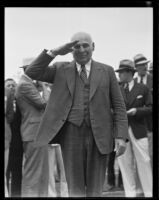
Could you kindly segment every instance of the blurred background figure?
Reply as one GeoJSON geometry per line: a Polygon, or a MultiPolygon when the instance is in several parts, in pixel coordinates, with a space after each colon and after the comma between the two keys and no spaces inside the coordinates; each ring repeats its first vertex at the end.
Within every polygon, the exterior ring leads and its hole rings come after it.
{"type": "Polygon", "coordinates": [[[149,72],[152,76],[153,79],[153,62],[151,62],[148,69],[149,72]]]}
{"type": "Polygon", "coordinates": [[[9,197],[9,195],[7,185],[6,174],[8,165],[9,151],[10,144],[11,140],[11,132],[10,123],[12,122],[13,118],[13,102],[12,93],[10,89],[5,85],[5,103],[4,101],[5,105],[5,150],[4,148],[5,152],[5,169],[4,174],[5,190],[5,197],[9,197]]]}
{"type": "Polygon", "coordinates": [[[145,197],[152,197],[152,170],[150,162],[149,150],[147,134],[147,129],[144,117],[150,115],[152,112],[152,102],[151,93],[148,87],[141,83],[137,83],[133,78],[136,70],[134,64],[131,60],[123,60],[120,62],[119,69],[115,71],[120,74],[120,78],[124,84],[121,87],[121,91],[123,95],[127,110],[129,128],[128,129],[129,137],[129,141],[127,142],[127,146],[126,150],[124,154],[118,158],[119,165],[122,173],[124,188],[126,197],[137,197],[136,182],[136,177],[134,165],[134,159],[137,166],[137,172],[139,176],[139,181],[141,184],[143,192],[145,197]]]}
{"type": "Polygon", "coordinates": [[[44,146],[40,148],[36,148],[34,144],[34,140],[36,136],[36,133],[46,106],[47,100],[45,95],[46,89],[45,84],[40,82],[36,82],[29,78],[25,73],[27,67],[31,60],[27,59],[23,66],[24,74],[21,76],[17,86],[16,95],[18,106],[19,106],[22,118],[21,125],[21,133],[23,144],[24,157],[23,158],[23,165],[22,188],[22,197],[47,197],[48,189],[48,170],[49,172],[48,163],[48,147],[44,146]]]}
{"type": "Polygon", "coordinates": [[[12,197],[19,197],[21,194],[21,189],[22,169],[22,161],[23,153],[21,136],[20,132],[21,116],[16,100],[15,96],[15,92],[17,84],[16,83],[14,79],[10,78],[9,78],[5,80],[5,87],[9,89],[11,91],[11,95],[13,107],[13,118],[10,124],[11,131],[12,135],[10,146],[8,163],[7,174],[7,185],[9,189],[10,195],[12,197]]]}

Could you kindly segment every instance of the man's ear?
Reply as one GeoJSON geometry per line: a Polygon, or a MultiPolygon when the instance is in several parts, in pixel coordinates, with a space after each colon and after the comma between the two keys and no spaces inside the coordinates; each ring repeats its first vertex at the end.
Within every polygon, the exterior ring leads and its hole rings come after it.
{"type": "Polygon", "coordinates": [[[95,43],[93,41],[92,46],[93,52],[95,49],[95,43]]]}

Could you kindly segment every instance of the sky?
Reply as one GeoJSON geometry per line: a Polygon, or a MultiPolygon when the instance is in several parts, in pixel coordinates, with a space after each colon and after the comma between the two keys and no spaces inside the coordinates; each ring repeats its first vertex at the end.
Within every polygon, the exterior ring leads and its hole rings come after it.
{"type": "MultiPolygon", "coordinates": [[[[95,44],[95,49],[93,53],[93,59],[100,62],[110,65],[116,70],[119,66],[119,62],[123,59],[132,59],[136,54],[141,53],[148,59],[152,61],[153,55],[153,8],[149,7],[133,7],[135,8],[130,7],[124,8],[120,7],[106,8],[86,8],[82,7],[76,8],[48,8],[26,7],[6,7],[5,12],[5,78],[16,78],[17,74],[23,74],[22,69],[18,67],[23,66],[25,58],[35,58],[45,49],[52,49],[60,46],[70,41],[71,36],[76,32],[83,31],[90,34],[95,44]]],[[[60,61],[72,61],[72,54],[70,53],[64,56],[57,56],[53,62],[60,61]]]]}

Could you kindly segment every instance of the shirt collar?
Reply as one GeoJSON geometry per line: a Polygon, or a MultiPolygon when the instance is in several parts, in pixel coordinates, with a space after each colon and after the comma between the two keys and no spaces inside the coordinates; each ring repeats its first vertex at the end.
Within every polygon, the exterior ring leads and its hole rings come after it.
{"type": "MultiPolygon", "coordinates": [[[[143,75],[143,83],[146,83],[148,74],[147,72],[144,77],[143,75]]],[[[137,82],[140,83],[141,77],[141,75],[140,77],[137,73],[137,82]]]]}
{"type": "MultiPolygon", "coordinates": [[[[134,80],[132,79],[131,81],[127,83],[129,88],[129,90],[130,92],[133,87],[134,85],[134,80]]],[[[126,88],[126,83],[125,86],[126,88]]]]}
{"type": "MultiPolygon", "coordinates": [[[[85,64],[86,72],[90,72],[91,68],[91,64],[92,60],[91,59],[85,64]]],[[[77,71],[80,73],[81,71],[81,64],[80,64],[76,62],[77,71]]]]}

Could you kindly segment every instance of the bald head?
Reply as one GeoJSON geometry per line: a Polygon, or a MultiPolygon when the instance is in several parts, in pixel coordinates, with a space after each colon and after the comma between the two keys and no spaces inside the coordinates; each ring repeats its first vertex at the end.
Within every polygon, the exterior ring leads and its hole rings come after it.
{"type": "Polygon", "coordinates": [[[83,32],[79,32],[77,33],[76,33],[72,36],[71,41],[72,42],[78,40],[79,41],[84,40],[90,43],[91,45],[93,43],[92,39],[90,35],[90,34],[83,32]]]}

